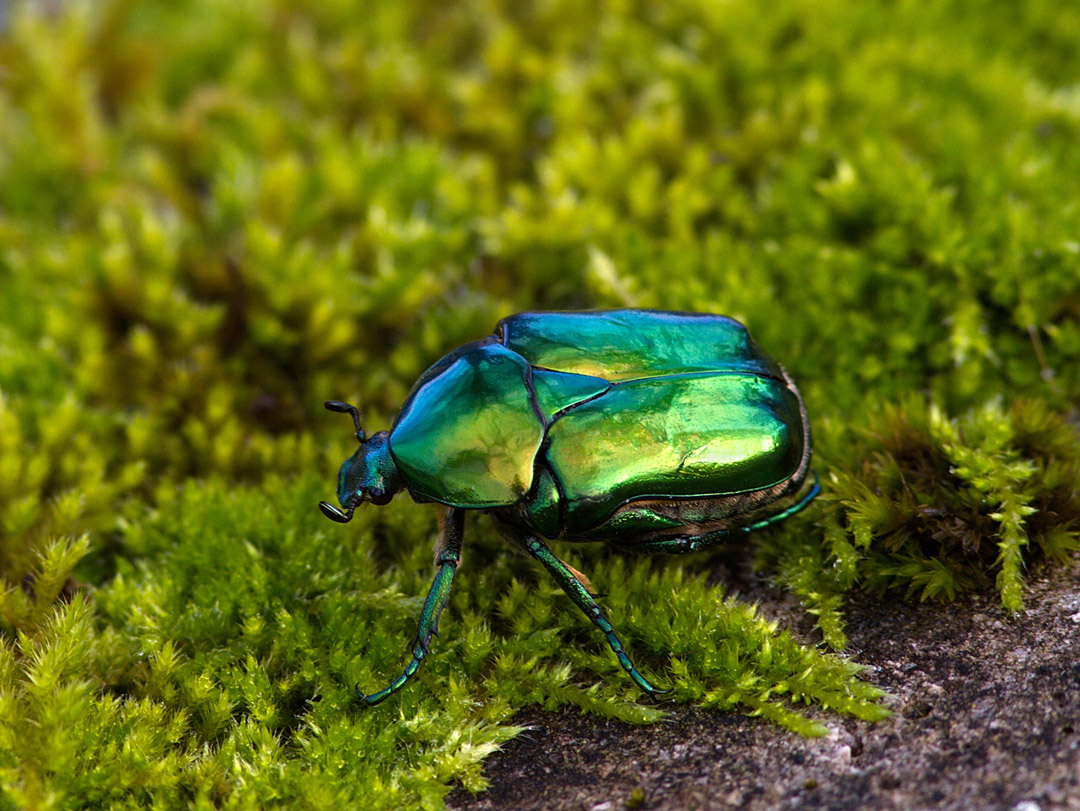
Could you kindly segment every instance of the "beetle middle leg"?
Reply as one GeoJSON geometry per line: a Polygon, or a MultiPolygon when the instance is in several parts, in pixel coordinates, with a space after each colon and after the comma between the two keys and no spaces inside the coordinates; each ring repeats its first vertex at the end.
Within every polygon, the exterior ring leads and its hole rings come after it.
{"type": "Polygon", "coordinates": [[[639,672],[624,649],[611,624],[594,598],[583,575],[558,558],[540,538],[527,535],[518,535],[514,533],[515,539],[528,554],[538,560],[554,578],[558,584],[571,599],[605,635],[609,646],[616,656],[620,664],[642,691],[654,698],[669,692],[655,687],[639,672]]]}
{"type": "Polygon", "coordinates": [[[422,609],[415,639],[412,658],[401,675],[386,687],[374,693],[366,695],[356,687],[356,696],[370,706],[377,704],[403,687],[415,675],[421,662],[429,651],[431,636],[438,635],[438,624],[440,616],[448,601],[453,577],[460,559],[464,528],[464,509],[448,508],[440,521],[440,535],[435,548],[435,563],[439,567],[422,609]]]}

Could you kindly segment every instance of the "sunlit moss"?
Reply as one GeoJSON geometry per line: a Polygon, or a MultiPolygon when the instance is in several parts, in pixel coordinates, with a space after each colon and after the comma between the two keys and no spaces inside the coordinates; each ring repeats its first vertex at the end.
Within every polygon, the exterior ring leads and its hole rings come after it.
{"type": "MultiPolygon", "coordinates": [[[[630,306],[717,311],[737,317],[796,376],[811,412],[825,492],[813,509],[757,539],[758,556],[808,602],[831,645],[843,645],[843,595],[861,587],[890,600],[997,588],[1008,609],[1021,607],[1025,568],[1070,556],[1076,545],[1077,438],[1068,416],[1080,396],[1080,213],[1073,188],[1080,171],[1080,106],[1074,84],[1080,13],[1065,4],[869,4],[676,2],[656,3],[318,2],[105,1],[0,6],[0,784],[8,807],[348,805],[356,800],[436,807],[455,780],[479,790],[482,760],[513,733],[517,707],[570,705],[637,724],[655,720],[583,618],[479,522],[471,521],[464,565],[435,650],[414,687],[371,714],[350,702],[353,683],[372,688],[398,672],[430,570],[431,512],[402,501],[336,528],[315,511],[349,445],[348,427],[319,407],[328,398],[358,401],[369,431],[387,426],[419,373],[449,349],[486,334],[500,317],[525,309],[630,306]]],[[[588,568],[639,663],[682,702],[754,712],[810,735],[822,729],[797,711],[804,702],[866,719],[882,712],[852,664],[799,646],[743,604],[706,585],[701,561],[624,560],[597,553],[588,568]]]]}

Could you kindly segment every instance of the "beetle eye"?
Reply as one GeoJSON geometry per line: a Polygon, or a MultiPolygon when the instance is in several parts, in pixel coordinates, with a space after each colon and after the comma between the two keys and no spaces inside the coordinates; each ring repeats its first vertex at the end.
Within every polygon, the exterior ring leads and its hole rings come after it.
{"type": "Polygon", "coordinates": [[[368,497],[373,504],[380,506],[387,504],[391,500],[392,496],[386,492],[383,488],[373,488],[368,491],[368,497]]]}

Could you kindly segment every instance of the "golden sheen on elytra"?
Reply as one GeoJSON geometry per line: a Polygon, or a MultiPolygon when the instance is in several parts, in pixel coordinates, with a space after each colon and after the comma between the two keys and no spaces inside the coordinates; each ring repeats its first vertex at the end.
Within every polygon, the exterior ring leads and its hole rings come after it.
{"type": "Polygon", "coordinates": [[[543,542],[544,537],[579,542],[601,540],[620,548],[645,552],[686,553],[775,523],[803,509],[819,491],[816,479],[806,488],[811,448],[809,422],[792,377],[755,344],[743,324],[719,315],[645,310],[522,313],[502,320],[493,335],[458,348],[429,368],[415,384],[390,431],[365,438],[355,407],[334,401],[326,406],[353,416],[361,446],[339,471],[338,497],[344,511],[322,502],[327,517],[346,522],[365,500],[382,505],[403,488],[418,501],[446,505],[436,549],[438,572],[423,608],[413,657],[402,676],[375,694],[360,696],[372,705],[404,686],[425,656],[459,560],[465,509],[489,511],[501,532],[544,565],[571,598],[603,632],[625,670],[645,693],[660,694],[634,667],[580,573],[560,561],[543,542]]]}

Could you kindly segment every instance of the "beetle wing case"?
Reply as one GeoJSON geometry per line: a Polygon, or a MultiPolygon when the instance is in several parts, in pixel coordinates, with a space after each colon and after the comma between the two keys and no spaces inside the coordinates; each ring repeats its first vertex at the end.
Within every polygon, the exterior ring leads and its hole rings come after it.
{"type": "MultiPolygon", "coordinates": [[[[391,432],[390,449],[413,498],[473,509],[520,507],[534,528],[548,535],[586,538],[630,501],[723,499],[754,492],[762,498],[731,498],[731,504],[716,503],[719,513],[743,503],[768,501],[799,486],[795,478],[805,474],[809,437],[802,400],[780,366],[758,347],[742,324],[725,316],[650,310],[522,313],[502,320],[491,337],[461,347],[437,362],[417,381],[391,432]]],[[[633,524],[617,521],[596,537],[628,530],[633,524]]]]}
{"type": "Polygon", "coordinates": [[[594,376],[612,382],[698,372],[742,373],[783,379],[782,369],[754,344],[745,326],[731,318],[717,315],[653,310],[614,310],[606,311],[522,313],[503,319],[496,328],[496,337],[508,348],[519,354],[535,367],[555,371],[594,376]]]}
{"type": "MultiPolygon", "coordinates": [[[[709,511],[722,515],[771,500],[798,488],[808,466],[809,432],[801,397],[781,367],[756,345],[745,326],[730,318],[718,315],[649,310],[525,313],[502,320],[495,333],[502,342],[548,375],[587,375],[610,385],[555,415],[548,430],[542,464],[549,468],[561,491],[561,535],[586,539],[620,535],[641,522],[619,520],[603,527],[625,504],[641,501],[707,500],[709,511]]],[[[668,523],[674,530],[683,521],[648,512],[653,531],[668,523]]]]}
{"type": "Polygon", "coordinates": [[[619,383],[601,396],[567,412],[550,427],[547,459],[557,480],[561,482],[566,502],[566,527],[579,532],[595,528],[625,502],[651,498],[699,499],[767,489],[789,478],[797,469],[804,451],[798,399],[781,381],[744,374],[700,373],[619,383]]]}

